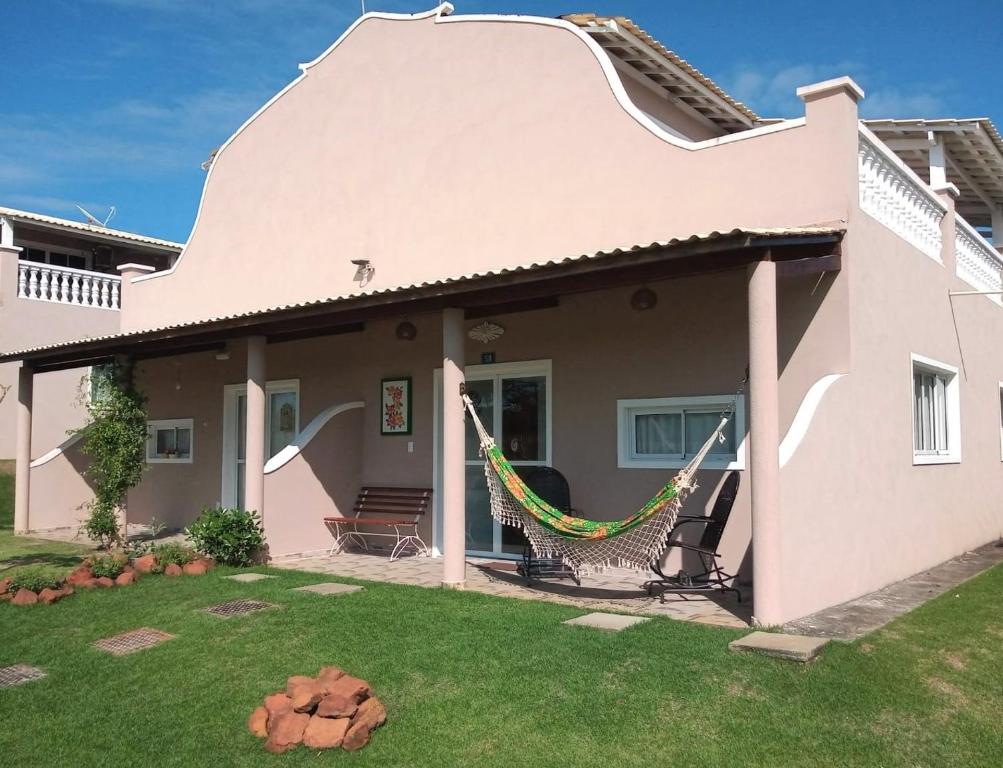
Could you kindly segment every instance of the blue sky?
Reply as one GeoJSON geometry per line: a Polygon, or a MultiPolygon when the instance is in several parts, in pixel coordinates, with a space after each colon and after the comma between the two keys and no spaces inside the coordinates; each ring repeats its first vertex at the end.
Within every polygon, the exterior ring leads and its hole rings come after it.
{"type": "MultiPolygon", "coordinates": [[[[111,226],[179,240],[188,238],[205,176],[199,164],[266,100],[298,74],[297,65],[321,53],[360,13],[360,0],[4,0],[5,51],[0,120],[0,203],[77,219],[76,202],[102,217],[113,203],[119,210],[111,226]]],[[[989,116],[1003,129],[1003,83],[999,57],[1003,47],[1003,4],[1000,0],[792,2],[648,1],[455,0],[456,13],[527,13],[548,16],[583,10],[627,15],[763,116],[801,115],[795,87],[842,74],[851,74],[868,92],[861,111],[871,117],[989,116]]],[[[431,8],[435,0],[368,0],[366,9],[412,12],[431,8]]]]}

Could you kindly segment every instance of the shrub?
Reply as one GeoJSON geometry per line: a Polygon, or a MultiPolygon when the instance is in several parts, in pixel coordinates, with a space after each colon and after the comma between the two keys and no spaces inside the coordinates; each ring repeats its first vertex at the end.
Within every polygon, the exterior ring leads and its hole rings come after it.
{"type": "Polygon", "coordinates": [[[90,539],[96,542],[103,549],[108,549],[120,538],[119,523],[115,508],[103,505],[92,504],[89,515],[83,525],[83,530],[90,539]]]}
{"type": "Polygon", "coordinates": [[[111,554],[107,555],[90,557],[89,564],[90,570],[95,578],[105,577],[114,579],[121,574],[128,562],[127,558],[123,555],[119,554],[111,554]]]}
{"type": "Polygon", "coordinates": [[[264,543],[263,529],[257,513],[233,508],[204,508],[201,514],[186,530],[187,536],[198,551],[222,564],[241,566],[249,565],[264,543]]]}
{"type": "Polygon", "coordinates": [[[166,542],[168,543],[157,544],[151,547],[150,551],[156,558],[158,567],[162,568],[170,564],[174,564],[182,566],[192,561],[196,558],[196,554],[194,550],[180,543],[174,542],[166,542]]]}
{"type": "Polygon", "coordinates": [[[11,582],[8,588],[9,593],[15,593],[20,589],[27,589],[37,593],[46,588],[57,589],[61,584],[61,580],[48,571],[40,567],[26,567],[18,570],[11,575],[11,582]]]}

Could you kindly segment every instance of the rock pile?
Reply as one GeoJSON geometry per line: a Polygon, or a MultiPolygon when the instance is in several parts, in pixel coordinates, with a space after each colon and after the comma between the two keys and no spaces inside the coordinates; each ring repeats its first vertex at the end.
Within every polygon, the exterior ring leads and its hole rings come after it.
{"type": "Polygon", "coordinates": [[[254,710],[248,719],[247,728],[257,737],[265,739],[265,749],[277,754],[290,750],[301,744],[311,749],[331,749],[340,747],[348,751],[357,751],[368,744],[371,733],[386,721],[386,710],[367,682],[348,675],[336,667],[323,667],[316,677],[294,676],[288,678],[284,692],[278,692],[266,697],[262,705],[254,710]]]}

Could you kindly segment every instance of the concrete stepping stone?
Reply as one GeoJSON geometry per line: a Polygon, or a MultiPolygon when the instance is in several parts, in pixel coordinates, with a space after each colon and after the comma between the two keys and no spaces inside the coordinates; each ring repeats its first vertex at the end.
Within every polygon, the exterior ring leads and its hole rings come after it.
{"type": "Polygon", "coordinates": [[[651,619],[645,617],[595,612],[568,620],[562,623],[572,626],[582,626],[612,632],[619,632],[632,626],[646,622],[651,619]]]}
{"type": "Polygon", "coordinates": [[[44,678],[46,676],[46,672],[39,668],[27,665],[19,664],[5,667],[0,667],[0,688],[7,688],[44,678]]]}
{"type": "Polygon", "coordinates": [[[828,638],[804,636],[756,631],[729,644],[730,649],[736,651],[751,651],[770,656],[804,663],[813,660],[821,651],[824,646],[829,642],[828,638]]]}
{"type": "Polygon", "coordinates": [[[118,656],[126,655],[155,646],[175,636],[159,630],[147,627],[124,633],[97,641],[93,644],[96,649],[118,656]]]}
{"type": "Polygon", "coordinates": [[[257,573],[242,573],[224,577],[227,579],[242,583],[250,583],[262,580],[275,578],[275,576],[257,573]]]}
{"type": "Polygon", "coordinates": [[[276,607],[274,604],[259,601],[243,599],[229,601],[204,609],[209,614],[225,619],[246,615],[258,611],[276,607]]]}
{"type": "Polygon", "coordinates": [[[304,592],[332,596],[348,594],[364,590],[363,586],[337,583],[333,582],[327,582],[295,588],[291,591],[304,592]]]}

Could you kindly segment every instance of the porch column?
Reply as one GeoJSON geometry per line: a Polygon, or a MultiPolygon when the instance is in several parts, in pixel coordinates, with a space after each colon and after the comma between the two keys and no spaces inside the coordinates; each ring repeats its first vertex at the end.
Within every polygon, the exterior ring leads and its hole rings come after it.
{"type": "Polygon", "coordinates": [[[18,384],[16,414],[15,481],[14,530],[15,534],[24,534],[30,530],[29,508],[30,494],[30,472],[33,393],[33,369],[23,363],[18,372],[18,384]]]}
{"type": "Polygon", "coordinates": [[[754,609],[754,622],[762,627],[782,622],[781,589],[782,585],[781,536],[779,501],[779,422],[776,266],[768,254],[763,259],[750,265],[748,269],[749,340],[750,378],[749,382],[750,414],[752,530],[754,609]]]}
{"type": "Polygon", "coordinates": [[[264,480],[266,401],[265,393],[266,383],[266,361],[265,354],[266,342],[264,336],[252,336],[247,338],[247,374],[245,440],[245,474],[244,509],[251,511],[257,511],[264,521],[264,480]]]}
{"type": "Polygon", "coordinates": [[[462,309],[448,308],[443,311],[443,394],[442,415],[443,437],[442,451],[443,479],[442,491],[444,564],[442,585],[446,587],[461,589],[465,587],[465,440],[464,411],[458,394],[464,381],[464,313],[462,309]]]}

